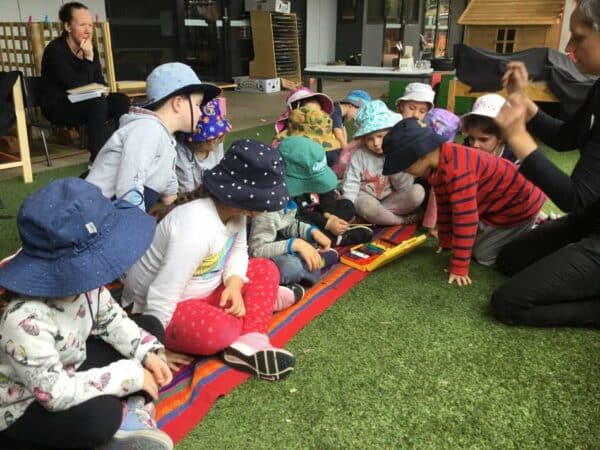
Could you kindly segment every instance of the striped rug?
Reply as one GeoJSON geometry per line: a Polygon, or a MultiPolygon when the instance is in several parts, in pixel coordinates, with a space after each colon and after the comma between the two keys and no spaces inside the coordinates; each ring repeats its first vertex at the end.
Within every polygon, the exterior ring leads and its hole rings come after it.
{"type": "MultiPolygon", "coordinates": [[[[157,404],[157,420],[159,427],[168,433],[175,442],[181,440],[193,427],[197,425],[219,397],[225,395],[248,378],[248,374],[230,368],[214,357],[197,359],[194,363],[178,372],[170,385],[161,390],[161,398],[157,404]]],[[[301,329],[335,302],[356,284],[366,277],[367,273],[339,264],[331,268],[317,284],[308,290],[304,298],[292,307],[274,315],[269,333],[273,344],[277,346],[283,346],[301,329]]],[[[399,226],[382,229],[378,236],[400,243],[414,234],[416,225],[399,226]]]]}

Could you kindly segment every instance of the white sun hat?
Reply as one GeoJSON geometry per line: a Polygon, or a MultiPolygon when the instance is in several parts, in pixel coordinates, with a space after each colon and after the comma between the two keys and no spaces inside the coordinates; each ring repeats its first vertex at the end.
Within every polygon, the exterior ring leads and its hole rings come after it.
{"type": "Polygon", "coordinates": [[[494,119],[498,114],[503,105],[506,103],[506,99],[499,94],[491,93],[480,96],[474,103],[471,111],[467,113],[462,116],[463,118],[470,115],[478,115],[488,117],[494,119]]]}
{"type": "Polygon", "coordinates": [[[429,84],[413,82],[407,85],[404,92],[404,95],[396,100],[396,107],[400,101],[410,101],[423,102],[428,103],[432,108],[434,105],[435,92],[429,84]]]}

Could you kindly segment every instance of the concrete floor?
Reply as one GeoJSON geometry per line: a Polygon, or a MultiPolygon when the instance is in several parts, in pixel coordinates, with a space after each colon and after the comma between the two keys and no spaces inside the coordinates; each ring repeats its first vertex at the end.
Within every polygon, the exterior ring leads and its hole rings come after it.
{"type": "MultiPolygon", "coordinates": [[[[226,90],[224,94],[227,100],[227,116],[235,130],[242,130],[275,122],[278,116],[285,110],[285,99],[290,91],[284,91],[270,94],[246,93],[226,90]]],[[[388,81],[371,80],[341,81],[323,80],[323,92],[335,100],[343,98],[350,89],[365,89],[374,98],[379,98],[388,94],[388,81]]],[[[75,165],[87,162],[88,154],[74,147],[72,153],[63,154],[60,158],[52,158],[52,167],[48,167],[45,162],[34,163],[32,167],[34,173],[54,168],[75,165]]],[[[0,171],[0,180],[20,177],[22,173],[21,169],[8,169],[0,171]]],[[[56,144],[49,143],[51,148],[50,152],[52,157],[52,147],[56,148],[56,144]]],[[[33,145],[41,147],[41,142],[34,141],[33,145]]],[[[63,146],[59,147],[64,150],[63,146]]]]}

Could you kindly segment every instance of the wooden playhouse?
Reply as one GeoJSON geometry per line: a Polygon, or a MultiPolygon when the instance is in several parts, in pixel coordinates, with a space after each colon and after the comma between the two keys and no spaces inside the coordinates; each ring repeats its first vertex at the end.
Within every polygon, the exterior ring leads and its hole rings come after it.
{"type": "Polygon", "coordinates": [[[561,24],[564,6],[564,0],[471,0],[458,20],[459,24],[465,26],[463,43],[471,46],[486,49],[499,53],[511,53],[534,47],[546,47],[558,49],[561,30],[561,24]]]}

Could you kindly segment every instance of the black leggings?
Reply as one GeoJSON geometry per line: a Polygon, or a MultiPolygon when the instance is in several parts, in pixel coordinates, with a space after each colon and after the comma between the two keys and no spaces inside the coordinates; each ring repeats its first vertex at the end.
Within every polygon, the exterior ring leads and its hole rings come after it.
{"type": "Polygon", "coordinates": [[[96,98],[76,103],[70,103],[67,99],[42,105],[42,112],[50,122],[56,125],[69,126],[86,125],[86,131],[88,135],[88,146],[90,153],[90,162],[94,160],[107,139],[107,133],[105,125],[107,120],[114,120],[117,129],[119,118],[128,111],[130,104],[129,98],[124,93],[112,93],[104,97],[96,98]]]}
{"type": "MultiPolygon", "coordinates": [[[[94,398],[63,411],[50,412],[35,400],[18,419],[7,429],[0,433],[0,449],[61,449],[76,449],[93,448],[109,440],[117,432],[122,420],[122,407],[121,398],[107,395],[94,398]]],[[[90,337],[86,342],[87,358],[77,371],[83,371],[104,366],[124,358],[110,345],[96,337],[90,337]]],[[[164,343],[164,330],[159,320],[152,316],[145,315],[132,318],[139,326],[152,334],[164,343]]]]}
{"type": "Polygon", "coordinates": [[[544,224],[533,230],[524,234],[505,246],[498,256],[497,265],[502,272],[512,277],[493,293],[491,301],[491,313],[499,320],[510,325],[600,327],[600,235],[592,235],[581,237],[573,224],[571,216],[566,216],[557,220],[544,224]]]}

